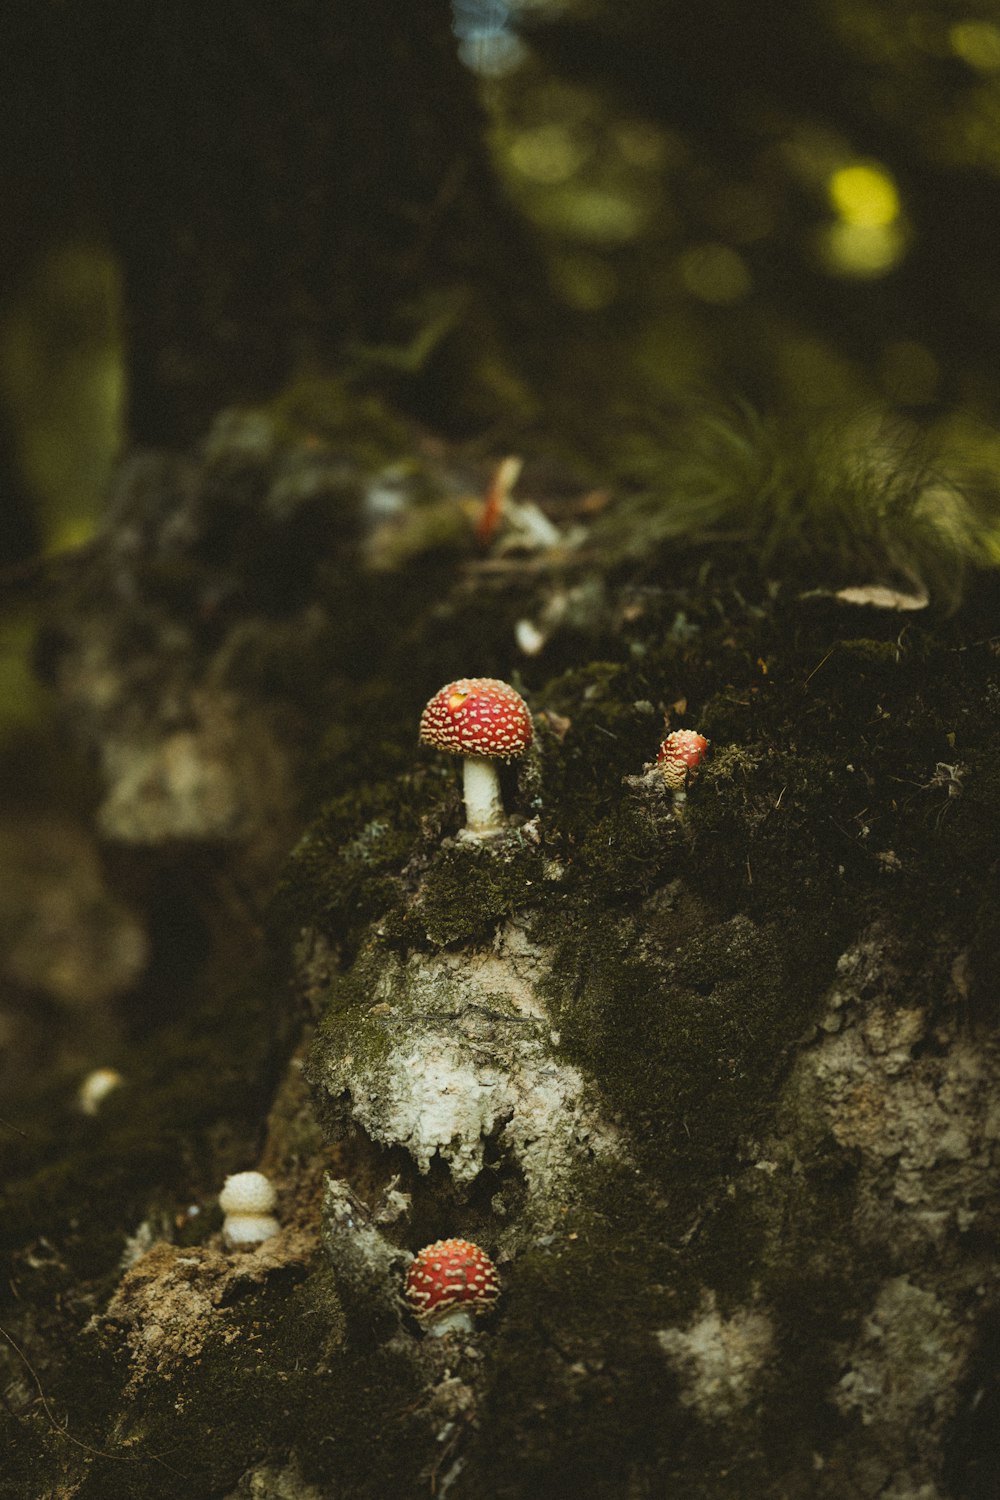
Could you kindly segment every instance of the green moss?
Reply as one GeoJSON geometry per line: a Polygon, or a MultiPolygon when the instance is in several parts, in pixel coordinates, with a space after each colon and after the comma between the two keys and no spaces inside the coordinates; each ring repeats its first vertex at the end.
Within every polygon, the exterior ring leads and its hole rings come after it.
{"type": "Polygon", "coordinates": [[[569,721],[560,738],[551,729],[543,728],[541,742],[543,753],[542,782],[546,829],[551,833],[555,828],[568,844],[591,837],[599,821],[615,811],[622,802],[622,777],[641,772],[644,761],[654,759],[660,739],[658,717],[649,707],[663,697],[663,676],[658,679],[656,662],[594,662],[564,674],[547,685],[540,699],[544,706],[569,721]]]}
{"type": "Polygon", "coordinates": [[[695,1218],[669,1188],[657,1199],[620,1172],[591,1169],[574,1184],[561,1231],[523,1251],[509,1273],[489,1348],[489,1374],[479,1427],[489,1440],[473,1441],[458,1489],[463,1499],[483,1492],[508,1500],[587,1494],[618,1500],[627,1474],[639,1493],[709,1497],[723,1494],[752,1500],[781,1472],[807,1469],[832,1420],[823,1397],[836,1377],[821,1330],[833,1327],[849,1338],[858,1291],[849,1284],[852,1265],[870,1289],[885,1269],[859,1251],[852,1228],[853,1182],[839,1152],[835,1158],[804,1152],[799,1175],[748,1173],[726,1194],[707,1197],[695,1218]],[[704,1314],[706,1291],[723,1320],[751,1304],[773,1319],[774,1348],[759,1376],[755,1402],[713,1423],[679,1401],[678,1378],[657,1346],[657,1329],[685,1329],[704,1314]],[[757,1426],[760,1408],[776,1415],[757,1426]]]}
{"type": "MultiPolygon", "coordinates": [[[[372,942],[363,947],[350,971],[332,976],[324,997],[327,1004],[310,1053],[306,1074],[311,1083],[321,1084],[324,1056],[356,1058],[359,1070],[378,1069],[391,1051],[389,1036],[377,1011],[373,1011],[375,985],[385,976],[386,952],[380,943],[372,942]]],[[[398,995],[394,992],[394,1002],[406,999],[401,989],[398,995]]]]}
{"type": "Polygon", "coordinates": [[[314,444],[318,438],[330,444],[336,452],[375,470],[413,448],[413,434],[410,425],[391,412],[376,393],[363,394],[335,376],[300,377],[284,389],[271,404],[267,414],[274,421],[277,434],[284,442],[314,444]]]}
{"type": "Polygon", "coordinates": [[[420,885],[408,925],[422,930],[428,940],[436,945],[483,941],[503,918],[534,902],[540,893],[538,889],[544,879],[542,856],[537,848],[519,839],[516,834],[484,844],[464,843],[451,845],[438,851],[420,885]]]}
{"type": "Polygon", "coordinates": [[[619,901],[647,891],[684,866],[686,852],[682,825],[674,815],[670,795],[664,789],[641,785],[624,793],[608,816],[598,821],[580,843],[575,859],[581,873],[580,879],[587,887],[600,886],[600,902],[619,901]]]}
{"type": "Polygon", "coordinates": [[[775,927],[759,928],[743,916],[723,921],[688,897],[665,894],[648,903],[630,924],[582,917],[561,945],[549,1000],[567,1054],[600,1082],[610,1107],[620,1111],[641,1164],[688,1205],[698,1200],[712,1176],[725,1169],[739,1135],[762,1122],[787,1056],[808,1015],[827,972],[824,967],[803,984],[792,981],[796,959],[775,927]]]}
{"type": "Polygon", "coordinates": [[[369,921],[399,904],[403,896],[400,873],[422,832],[422,822],[442,788],[443,774],[438,768],[402,776],[395,782],[376,782],[330,801],[297,845],[286,864],[277,889],[272,917],[275,926],[293,930],[308,925],[349,948],[357,942],[369,921]]]}
{"type": "Polygon", "coordinates": [[[958,604],[966,574],[973,566],[994,566],[999,523],[995,494],[980,495],[963,484],[964,454],[934,455],[918,434],[895,427],[891,418],[854,411],[821,422],[764,418],[745,407],[726,412],[700,411],[644,449],[645,459],[628,476],[639,483],[622,516],[611,517],[603,529],[606,545],[634,557],[646,557],[668,541],[739,537],[764,569],[823,584],[896,583],[911,591],[926,586],[946,608],[958,604]]]}
{"type": "MultiPolygon", "coordinates": [[[[262,1454],[295,1451],[304,1476],[319,1486],[344,1485],[360,1497],[413,1493],[416,1472],[433,1455],[433,1436],[414,1412],[419,1391],[411,1362],[398,1351],[353,1351],[342,1346],[342,1326],[329,1272],[316,1266],[303,1283],[278,1275],[217,1309],[201,1350],[143,1381],[132,1394],[121,1393],[123,1370],[116,1371],[121,1417],[112,1440],[90,1422],[96,1415],[84,1393],[66,1394],[74,1417],[74,1433],[98,1450],[82,1459],[83,1478],[76,1493],[105,1500],[130,1500],[139,1492],[150,1500],[175,1500],[179,1494],[215,1495],[228,1492],[262,1454]],[[380,1444],[370,1442],[374,1431],[381,1433],[380,1444]]],[[[107,1402],[116,1382],[92,1336],[82,1361],[93,1378],[100,1374],[100,1394],[107,1402]]]]}
{"type": "Polygon", "coordinates": [[[677,1303],[667,1284],[670,1256],[664,1241],[665,1222],[651,1218],[647,1202],[608,1177],[582,1182],[563,1232],[524,1252],[511,1275],[492,1340],[487,1390],[481,1411],[481,1427],[489,1441],[473,1437],[458,1491],[463,1497],[486,1493],[499,1500],[580,1494],[609,1500],[622,1494],[626,1474],[639,1475],[665,1448],[668,1452],[690,1422],[676,1412],[672,1377],[649,1331],[669,1322],[677,1303]]]}

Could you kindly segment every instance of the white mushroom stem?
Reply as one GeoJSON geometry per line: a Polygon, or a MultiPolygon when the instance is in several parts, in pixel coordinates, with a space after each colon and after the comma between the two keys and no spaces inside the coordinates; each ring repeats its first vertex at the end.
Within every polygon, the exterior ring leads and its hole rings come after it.
{"type": "Polygon", "coordinates": [[[467,833],[481,837],[501,831],[506,825],[499,781],[494,761],[490,758],[475,756],[465,756],[463,762],[463,786],[466,815],[467,833]]]}
{"type": "Polygon", "coordinates": [[[451,1332],[472,1333],[475,1329],[475,1317],[467,1307],[457,1306],[437,1315],[426,1322],[424,1331],[435,1337],[441,1337],[451,1332]]]}
{"type": "Polygon", "coordinates": [[[230,1214],[225,1217],[223,1225],[223,1234],[226,1244],[231,1248],[253,1247],[277,1234],[280,1228],[277,1219],[269,1215],[230,1214]]]}

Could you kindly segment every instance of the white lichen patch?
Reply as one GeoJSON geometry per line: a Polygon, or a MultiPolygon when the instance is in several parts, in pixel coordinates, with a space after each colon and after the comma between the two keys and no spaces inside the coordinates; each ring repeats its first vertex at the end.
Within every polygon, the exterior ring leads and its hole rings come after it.
{"type": "Polygon", "coordinates": [[[859,1227],[865,1236],[890,1244],[897,1254],[943,1244],[948,1237],[971,1229],[1000,1181],[1000,1058],[960,1024],[959,994],[942,997],[944,1004],[916,1003],[899,990],[884,939],[875,932],[842,958],[817,1040],[803,1051],[789,1084],[789,1094],[847,1150],[860,1152],[859,1227]]]}
{"type": "Polygon", "coordinates": [[[657,1331],[656,1340],[682,1385],[679,1398],[683,1405],[691,1406],[706,1420],[727,1418],[747,1405],[754,1397],[772,1353],[773,1329],[770,1317],[762,1310],[751,1307],[739,1308],[727,1319],[718,1310],[714,1293],[708,1292],[703,1298],[699,1314],[685,1329],[671,1328],[657,1331]]]}
{"type": "Polygon", "coordinates": [[[181,730],[139,747],[124,741],[111,741],[104,747],[103,768],[108,781],[108,792],[99,814],[101,829],[111,837],[133,841],[158,842],[167,837],[230,837],[239,831],[241,804],[231,771],[221,756],[207,753],[198,736],[187,730],[181,730]]]}
{"type": "MultiPolygon", "coordinates": [[[[545,1021],[547,1013],[538,991],[540,975],[547,967],[545,956],[515,921],[509,921],[503,926],[491,951],[441,953],[429,964],[414,963],[408,968],[407,979],[415,1004],[432,1007],[439,1000],[444,982],[450,989],[455,987],[496,1009],[510,1008],[519,1015],[545,1021]]],[[[387,999],[394,989],[394,978],[389,975],[379,989],[387,999]]]]}
{"type": "Polygon", "coordinates": [[[370,1298],[395,1306],[403,1257],[398,1247],[382,1235],[380,1225],[392,1221],[392,1208],[400,1207],[402,1217],[410,1207],[408,1196],[390,1189],[374,1212],[356,1196],[346,1181],[329,1177],[325,1181],[322,1210],[326,1244],[339,1277],[357,1289],[363,1286],[370,1298]]]}
{"type": "Polygon", "coordinates": [[[332,1098],[345,1103],[352,1120],[382,1146],[403,1146],[425,1174],[436,1157],[445,1161],[456,1182],[470,1183],[482,1169],[488,1141],[515,1160],[523,1173],[536,1217],[544,1210],[573,1169],[595,1158],[623,1154],[619,1131],[602,1115],[596,1093],[576,1068],[557,1058],[538,987],[546,961],[517,928],[507,927],[492,951],[413,955],[406,964],[392,955],[382,955],[368,1013],[356,1020],[357,1045],[344,1054],[328,1049],[320,1060],[321,1082],[332,1098]]]}
{"type": "Polygon", "coordinates": [[[965,1366],[972,1329],[932,1292],[920,1288],[903,1275],[884,1282],[851,1350],[847,1355],[848,1369],[835,1386],[831,1398],[843,1413],[857,1412],[865,1426],[878,1422],[904,1429],[915,1423],[948,1417],[954,1407],[957,1383],[965,1366]]]}
{"type": "Polygon", "coordinates": [[[97,840],[68,818],[51,814],[19,814],[10,809],[0,820],[0,868],[5,874],[0,886],[0,974],[2,981],[42,995],[59,1007],[91,1014],[97,1022],[103,1004],[135,985],[149,959],[149,942],[142,922],[120,902],[107,883],[97,840]]]}
{"type": "Polygon", "coordinates": [[[995,1205],[1000,1187],[1000,1058],[994,1036],[969,1026],[967,962],[958,952],[949,969],[914,971],[904,948],[881,923],[842,956],[814,1033],[807,1037],[782,1091],[771,1135],[753,1145],[753,1161],[743,1185],[773,1205],[771,1256],[784,1263],[789,1221],[794,1239],[810,1163],[823,1162],[825,1172],[840,1152],[851,1194],[840,1200],[844,1215],[799,1241],[812,1275],[822,1277],[849,1245],[853,1265],[885,1264],[885,1277],[873,1291],[859,1280],[855,1307],[845,1287],[845,1310],[853,1316],[851,1338],[820,1351],[836,1371],[826,1387],[830,1401],[847,1422],[821,1457],[832,1484],[816,1493],[878,1496],[882,1500],[942,1500],[953,1492],[944,1479],[943,1451],[973,1366],[983,1318],[997,1305],[996,1258],[983,1248],[995,1240],[995,1205]]]}
{"type": "Polygon", "coordinates": [[[225,1500],[324,1500],[324,1492],[304,1479],[294,1453],[287,1463],[263,1463],[246,1472],[241,1478],[237,1487],[226,1495],[225,1500]]]}
{"type": "Polygon", "coordinates": [[[874,1439],[893,1486],[878,1493],[899,1497],[936,1497],[942,1435],[957,1406],[961,1381],[975,1338],[974,1325],[931,1291],[918,1286],[905,1276],[897,1276],[882,1284],[851,1348],[843,1353],[847,1368],[830,1393],[834,1405],[845,1415],[859,1417],[874,1439]]]}

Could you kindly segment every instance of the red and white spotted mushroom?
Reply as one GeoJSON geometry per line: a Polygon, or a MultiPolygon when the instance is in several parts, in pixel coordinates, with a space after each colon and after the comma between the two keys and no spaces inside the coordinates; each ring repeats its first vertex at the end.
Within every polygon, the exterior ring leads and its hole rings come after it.
{"type": "Polygon", "coordinates": [[[472,1332],[475,1318],[491,1310],[500,1295],[500,1284],[496,1268],[489,1256],[478,1246],[464,1239],[451,1238],[437,1241],[421,1249],[408,1269],[403,1293],[406,1305],[426,1330],[437,1336],[453,1330],[472,1332]]]}
{"type": "Polygon", "coordinates": [[[667,735],[660,747],[657,758],[657,766],[667,786],[676,794],[681,794],[697,776],[708,749],[709,741],[699,733],[689,730],[678,730],[667,735]]]}
{"type": "Polygon", "coordinates": [[[463,755],[463,785],[466,814],[466,834],[479,839],[501,832],[506,825],[495,761],[517,759],[530,745],[534,734],[530,713],[525,702],[512,686],[493,678],[460,679],[446,685],[427,703],[420,721],[420,741],[441,751],[463,755]]]}

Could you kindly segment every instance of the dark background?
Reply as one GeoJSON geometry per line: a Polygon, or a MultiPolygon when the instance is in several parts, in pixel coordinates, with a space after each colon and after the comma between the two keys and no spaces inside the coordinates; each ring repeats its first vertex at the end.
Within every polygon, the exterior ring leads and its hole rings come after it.
{"type": "Polygon", "coordinates": [[[627,476],[649,472],[676,410],[696,399],[743,396],[768,412],[872,404],[904,412],[993,462],[1000,292],[995,251],[1000,220],[1000,36],[993,6],[928,0],[814,0],[765,6],[644,0],[538,5],[416,3],[168,4],[147,15],[117,0],[10,4],[2,17],[4,227],[0,236],[3,546],[13,558],[79,538],[99,509],[113,456],[125,441],[186,445],[222,404],[270,396],[302,371],[337,370],[363,389],[375,387],[440,433],[554,447],[627,476]]]}

